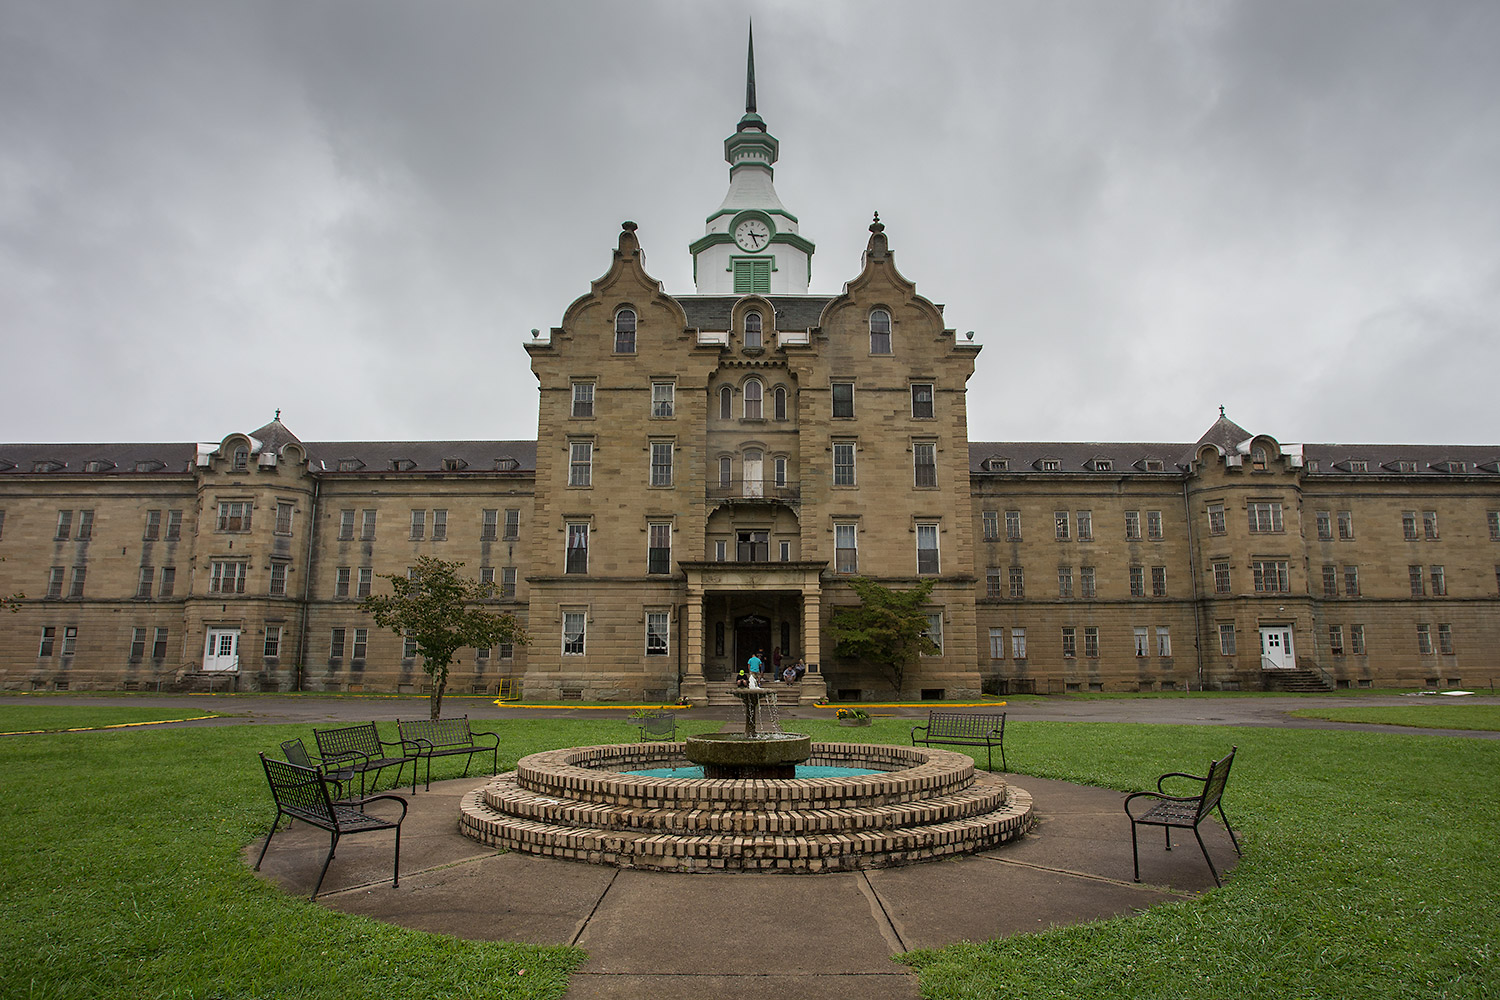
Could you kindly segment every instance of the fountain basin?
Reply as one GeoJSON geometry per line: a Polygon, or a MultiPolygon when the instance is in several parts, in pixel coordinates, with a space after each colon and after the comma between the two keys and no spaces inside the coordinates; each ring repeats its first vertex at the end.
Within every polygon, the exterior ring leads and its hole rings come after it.
{"type": "Polygon", "coordinates": [[[711,733],[688,737],[684,743],[684,755],[689,761],[703,766],[705,777],[713,779],[758,778],[795,778],[795,766],[811,757],[811,739],[806,735],[785,733],[770,735],[748,736],[744,734],[711,733]]]}
{"type": "Polygon", "coordinates": [[[515,771],[500,775],[461,799],[459,823],[462,833],[486,844],[527,854],[628,868],[681,872],[729,871],[836,872],[909,864],[989,849],[1023,835],[1033,823],[1032,797],[997,774],[978,770],[968,755],[933,748],[843,743],[813,743],[810,764],[868,769],[876,773],[813,778],[733,780],[631,774],[635,769],[686,766],[683,742],[577,747],[522,757],[515,771]]]}

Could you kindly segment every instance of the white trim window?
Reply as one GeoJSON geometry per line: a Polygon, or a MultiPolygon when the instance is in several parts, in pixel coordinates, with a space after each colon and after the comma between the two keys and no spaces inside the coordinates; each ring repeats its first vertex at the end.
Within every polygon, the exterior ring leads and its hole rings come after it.
{"type": "Polygon", "coordinates": [[[592,481],[592,460],[593,444],[591,440],[570,442],[569,486],[582,488],[591,487],[592,481]]]}
{"type": "Polygon", "coordinates": [[[833,486],[856,486],[856,442],[849,440],[833,441],[833,486]]]}
{"type": "Polygon", "coordinates": [[[648,557],[647,574],[669,574],[671,570],[671,534],[672,524],[668,522],[649,522],[648,527],[648,557]]]}
{"type": "Polygon", "coordinates": [[[652,383],[652,409],[651,414],[653,418],[670,418],[674,416],[675,402],[675,384],[668,381],[658,381],[652,383]]]}
{"type": "Polygon", "coordinates": [[[917,574],[922,575],[935,575],[940,572],[939,527],[938,523],[917,523],[916,528],[917,560],[917,574]]]}
{"type": "Polygon", "coordinates": [[[668,612],[662,611],[647,611],[646,616],[646,645],[645,652],[647,656],[669,656],[669,637],[670,633],[668,612]]]}
{"type": "Polygon", "coordinates": [[[934,388],[932,383],[912,383],[910,387],[911,393],[911,411],[913,419],[931,419],[935,417],[934,402],[934,388]]]}
{"type": "Polygon", "coordinates": [[[591,381],[580,381],[572,383],[572,395],[571,416],[575,418],[592,418],[594,414],[596,384],[591,381]]]}
{"type": "Polygon", "coordinates": [[[1283,531],[1283,511],[1282,504],[1278,502],[1254,502],[1247,505],[1248,519],[1248,528],[1251,533],[1278,533],[1283,531]]]}
{"type": "Polygon", "coordinates": [[[567,544],[565,566],[565,574],[588,574],[589,534],[589,522],[567,522],[566,533],[567,544]]]}
{"type": "Polygon", "coordinates": [[[650,485],[654,487],[669,487],[673,485],[673,457],[674,443],[670,441],[651,441],[650,446],[650,485]]]}
{"type": "Polygon", "coordinates": [[[852,522],[835,523],[835,572],[842,574],[854,574],[858,572],[857,524],[852,522]]]}
{"type": "Polygon", "coordinates": [[[248,564],[243,561],[225,561],[212,561],[209,592],[219,594],[244,594],[248,564]]]}
{"type": "MultiPolygon", "coordinates": [[[[222,501],[218,506],[217,530],[221,532],[247,532],[251,530],[251,522],[252,504],[248,501],[222,501]]],[[[82,531],[80,526],[80,537],[82,531]]]]}
{"type": "Polygon", "coordinates": [[[876,309],[871,311],[869,315],[870,351],[871,355],[892,355],[892,326],[890,313],[883,309],[876,309]]]}
{"type": "Polygon", "coordinates": [[[614,352],[618,354],[635,354],[637,342],[637,316],[633,310],[625,308],[617,311],[614,322],[615,336],[614,352]]]}
{"type": "Polygon", "coordinates": [[[763,347],[763,322],[762,315],[757,311],[746,312],[743,323],[744,335],[744,348],[755,350],[763,347]]]}
{"type": "Polygon", "coordinates": [[[937,484],[936,459],[936,442],[913,442],[914,480],[914,487],[919,488],[935,488],[937,484]]]}
{"type": "Polygon", "coordinates": [[[939,612],[930,612],[925,615],[927,624],[923,636],[929,639],[937,646],[937,652],[923,655],[942,656],[943,646],[943,614],[939,612]]]}
{"type": "Polygon", "coordinates": [[[563,611],[562,641],[562,654],[566,656],[585,655],[586,649],[587,615],[582,611],[563,611]]]}
{"type": "Polygon", "coordinates": [[[758,379],[752,378],[743,383],[743,415],[745,419],[763,420],[763,385],[758,379]]]}

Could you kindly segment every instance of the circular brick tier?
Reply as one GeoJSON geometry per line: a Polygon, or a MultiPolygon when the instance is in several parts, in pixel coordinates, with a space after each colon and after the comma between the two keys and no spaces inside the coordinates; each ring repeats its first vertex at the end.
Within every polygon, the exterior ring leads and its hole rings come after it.
{"type": "Polygon", "coordinates": [[[681,742],[569,748],[529,755],[516,768],[461,799],[460,830],[480,842],[519,852],[622,867],[684,872],[736,870],[804,872],[840,871],[908,864],[988,849],[1025,833],[1033,823],[1031,795],[992,773],[976,770],[970,757],[946,750],[843,743],[813,743],[810,764],[874,769],[881,773],[827,778],[726,780],[654,777],[624,774],[625,770],[688,766],[681,742]]]}

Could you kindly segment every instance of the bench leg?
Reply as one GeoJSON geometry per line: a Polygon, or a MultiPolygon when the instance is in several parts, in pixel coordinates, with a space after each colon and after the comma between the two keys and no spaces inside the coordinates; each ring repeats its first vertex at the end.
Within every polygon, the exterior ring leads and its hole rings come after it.
{"type": "Polygon", "coordinates": [[[279,823],[282,813],[279,808],[277,814],[267,835],[261,851],[253,870],[259,871],[265,854],[279,823]]]}
{"type": "Polygon", "coordinates": [[[324,862],[317,881],[311,895],[310,900],[315,900],[317,894],[326,875],[326,872],[334,856],[338,839],[338,834],[336,831],[331,833],[331,840],[329,852],[324,862]]]}
{"type": "Polygon", "coordinates": [[[1214,878],[1216,885],[1222,887],[1222,882],[1213,863],[1199,832],[1198,828],[1195,824],[1193,831],[1197,839],[1206,861],[1214,878]]]}
{"type": "Polygon", "coordinates": [[[1222,801],[1218,806],[1218,810],[1228,832],[1237,855],[1242,856],[1242,851],[1236,839],[1232,828],[1222,807],[1222,801]]]}
{"type": "Polygon", "coordinates": [[[1136,822],[1132,821],[1131,826],[1134,873],[1134,881],[1140,883],[1138,853],[1137,830],[1136,822]]]}
{"type": "Polygon", "coordinates": [[[396,827],[395,844],[395,855],[393,863],[393,889],[399,885],[399,858],[401,829],[399,823],[396,827]]]}

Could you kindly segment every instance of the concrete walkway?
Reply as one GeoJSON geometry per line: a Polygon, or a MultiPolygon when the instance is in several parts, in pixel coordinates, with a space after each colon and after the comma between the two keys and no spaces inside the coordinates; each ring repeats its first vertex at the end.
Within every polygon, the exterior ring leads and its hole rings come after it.
{"type": "MultiPolygon", "coordinates": [[[[1035,796],[1038,824],[1023,839],[979,855],[915,866],[826,875],[678,874],[632,871],[491,851],[457,833],[458,799],[488,778],[446,781],[413,795],[403,831],[400,887],[390,886],[393,834],[366,834],[343,841],[327,875],[318,904],[425,931],[472,939],[577,945],[589,953],[566,995],[574,1000],[652,997],[661,1000],[734,1000],[783,996],[823,1000],[873,997],[918,998],[917,977],[890,957],[911,949],[936,948],[961,940],[983,940],[1130,913],[1155,904],[1189,898],[1214,884],[1191,833],[1174,835],[1175,850],[1167,854],[1158,831],[1142,831],[1142,884],[1132,883],[1130,833],[1119,792],[1017,775],[1010,780],[1035,796]]],[[[261,873],[294,895],[310,892],[327,849],[327,834],[299,822],[274,836],[261,873]]],[[[1216,824],[1204,825],[1205,842],[1222,872],[1237,860],[1226,832],[1216,824]]],[[[251,864],[263,841],[255,841],[245,854],[251,864]]]]}

